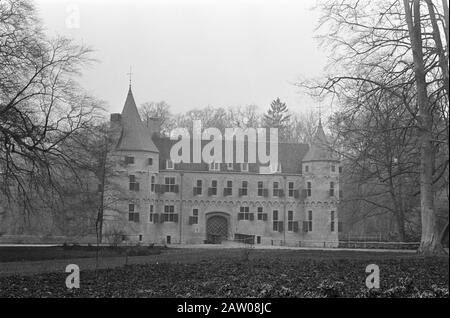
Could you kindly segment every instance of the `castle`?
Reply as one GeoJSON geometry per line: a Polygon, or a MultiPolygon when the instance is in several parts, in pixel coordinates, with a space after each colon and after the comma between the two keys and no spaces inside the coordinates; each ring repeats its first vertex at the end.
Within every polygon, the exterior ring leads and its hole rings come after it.
{"type": "Polygon", "coordinates": [[[232,240],[253,244],[295,246],[338,247],[338,233],[341,227],[338,217],[340,161],[327,146],[327,140],[321,122],[317,128],[312,145],[288,143],[278,143],[278,167],[274,173],[266,173],[268,168],[256,163],[175,163],[170,160],[170,149],[176,141],[159,135],[159,128],[156,119],[145,124],[141,120],[130,88],[121,114],[111,114],[111,126],[118,131],[117,145],[112,155],[118,160],[116,181],[123,190],[123,198],[105,211],[103,230],[105,237],[110,233],[120,231],[123,240],[135,242],[163,244],[188,244],[219,243],[232,240]]]}

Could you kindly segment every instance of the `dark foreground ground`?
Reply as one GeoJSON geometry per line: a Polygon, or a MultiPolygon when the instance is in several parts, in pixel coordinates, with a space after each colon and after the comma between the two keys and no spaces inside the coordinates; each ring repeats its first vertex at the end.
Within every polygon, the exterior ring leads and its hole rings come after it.
{"type": "MultiPolygon", "coordinates": [[[[123,258],[101,270],[85,270],[81,263],[80,289],[67,290],[65,283],[67,275],[63,270],[52,273],[6,276],[0,277],[0,297],[448,297],[449,273],[449,257],[431,258],[422,258],[414,254],[337,251],[261,250],[236,249],[186,250],[169,249],[162,250],[160,254],[130,257],[124,267],[123,258]],[[365,283],[367,275],[365,269],[368,264],[377,264],[380,269],[380,291],[368,292],[365,283]]],[[[8,265],[19,266],[20,263],[3,263],[4,269],[8,265]]],[[[67,259],[68,265],[77,259],[67,259]]],[[[23,262],[23,266],[35,263],[23,262]]]]}

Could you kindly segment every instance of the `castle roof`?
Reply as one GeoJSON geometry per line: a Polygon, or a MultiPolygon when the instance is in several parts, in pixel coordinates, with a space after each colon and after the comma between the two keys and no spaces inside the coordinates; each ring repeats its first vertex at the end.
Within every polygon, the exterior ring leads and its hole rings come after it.
{"type": "Polygon", "coordinates": [[[131,87],[130,86],[124,106],[122,112],[121,117],[122,131],[120,139],[118,143],[117,150],[136,151],[159,152],[157,148],[153,142],[148,131],[144,126],[140,118],[132,92],[131,87]]]}
{"type": "Polygon", "coordinates": [[[339,160],[330,147],[329,143],[325,134],[323,128],[321,121],[319,119],[319,124],[313,139],[311,146],[303,159],[304,162],[313,161],[337,161],[339,160]]]}
{"type": "MultiPolygon", "coordinates": [[[[282,173],[301,174],[302,168],[302,159],[308,151],[308,144],[292,143],[278,143],[278,161],[281,165],[282,173]]],[[[160,160],[159,165],[161,170],[166,168],[166,160],[170,159],[170,150],[174,144],[178,142],[177,140],[172,140],[168,137],[158,136],[154,135],[153,140],[160,152],[159,155],[160,160]]],[[[191,163],[183,163],[175,164],[175,168],[178,170],[197,171],[208,171],[209,167],[207,163],[203,162],[199,163],[193,163],[193,152],[191,151],[190,157],[191,163]]],[[[260,167],[267,167],[268,165],[257,162],[248,164],[248,172],[260,173],[260,167]]],[[[225,162],[225,143],[222,143],[222,162],[225,162]]],[[[228,171],[225,163],[220,163],[220,171],[228,171]]],[[[233,165],[233,171],[239,171],[240,169],[239,163],[233,165]]],[[[206,144],[210,142],[209,140],[202,140],[201,146],[202,150],[206,144]]],[[[236,157],[236,143],[233,143],[233,152],[236,157]]],[[[247,143],[245,143],[244,152],[245,150],[245,158],[247,158],[247,143]]],[[[193,149],[193,139],[190,140],[191,149],[193,149]]],[[[265,150],[269,151],[269,145],[267,145],[265,150]]]]}

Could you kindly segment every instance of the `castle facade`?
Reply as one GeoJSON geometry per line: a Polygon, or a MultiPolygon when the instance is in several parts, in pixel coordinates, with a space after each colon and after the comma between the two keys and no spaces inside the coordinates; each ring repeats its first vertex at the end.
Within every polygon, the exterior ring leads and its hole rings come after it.
{"type": "Polygon", "coordinates": [[[338,216],[340,161],[330,150],[321,122],[318,126],[312,144],[278,143],[278,166],[268,174],[268,167],[255,163],[173,163],[170,157],[170,149],[177,141],[159,135],[159,128],[156,120],[142,123],[130,88],[121,114],[111,114],[111,126],[117,133],[117,145],[112,155],[118,162],[114,181],[121,189],[121,199],[109,204],[104,214],[103,233],[106,239],[112,233],[119,233],[124,240],[146,244],[188,244],[221,243],[228,241],[237,241],[251,244],[297,246],[334,247],[338,246],[338,233],[341,227],[338,216]]]}

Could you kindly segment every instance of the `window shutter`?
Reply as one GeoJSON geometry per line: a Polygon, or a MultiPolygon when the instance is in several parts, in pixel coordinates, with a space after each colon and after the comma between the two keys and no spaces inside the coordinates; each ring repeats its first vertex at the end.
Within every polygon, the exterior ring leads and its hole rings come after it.
{"type": "Polygon", "coordinates": [[[208,188],[208,196],[212,196],[213,194],[213,189],[212,188],[208,188]]]}
{"type": "Polygon", "coordinates": [[[160,223],[164,223],[165,219],[164,221],[164,214],[160,214],[160,221],[159,219],[160,223]]]}
{"type": "Polygon", "coordinates": [[[299,198],[299,191],[300,190],[296,189],[294,191],[294,198],[299,198]]]}
{"type": "Polygon", "coordinates": [[[263,195],[264,197],[268,197],[268,189],[266,188],[264,189],[263,190],[263,195]]]}
{"type": "Polygon", "coordinates": [[[173,217],[173,222],[178,223],[178,214],[174,214],[173,217]]]}
{"type": "Polygon", "coordinates": [[[156,188],[154,188],[156,193],[159,193],[160,185],[159,184],[155,184],[154,187],[156,188]]]}
{"type": "Polygon", "coordinates": [[[263,221],[267,221],[268,217],[267,213],[265,213],[262,215],[263,221]]]}
{"type": "Polygon", "coordinates": [[[307,197],[307,193],[308,195],[307,189],[302,189],[302,199],[308,198],[307,197]]]}
{"type": "Polygon", "coordinates": [[[249,216],[250,221],[254,221],[254,213],[250,213],[249,216]]]}
{"type": "Polygon", "coordinates": [[[294,232],[298,232],[299,230],[299,226],[298,221],[294,221],[296,222],[293,222],[293,230],[294,232]]]}
{"type": "Polygon", "coordinates": [[[174,185],[174,193],[179,193],[179,185],[174,185]]]}
{"type": "Polygon", "coordinates": [[[133,213],[129,213],[129,221],[133,221],[134,219],[133,213]]]}
{"type": "Polygon", "coordinates": [[[238,213],[238,220],[243,220],[244,216],[244,214],[242,213],[238,213]]]}
{"type": "Polygon", "coordinates": [[[278,192],[279,192],[278,196],[280,197],[284,197],[284,191],[281,189],[279,189],[278,192]]]}
{"type": "Polygon", "coordinates": [[[135,183],[134,189],[135,191],[139,191],[140,190],[139,186],[140,184],[139,183],[135,183]]]}
{"type": "Polygon", "coordinates": [[[239,191],[239,196],[242,196],[243,194],[243,189],[241,188],[240,187],[238,193],[239,191]]]}
{"type": "Polygon", "coordinates": [[[159,214],[153,214],[153,223],[159,223],[159,214]]]}
{"type": "Polygon", "coordinates": [[[306,232],[304,233],[308,232],[309,225],[307,224],[310,222],[306,221],[303,221],[303,232],[306,232]]]}
{"type": "Polygon", "coordinates": [[[278,221],[278,231],[281,232],[283,231],[283,221],[278,221]]]}
{"type": "Polygon", "coordinates": [[[140,217],[139,213],[134,213],[134,222],[139,222],[140,220],[139,219],[139,215],[140,217]]]}

